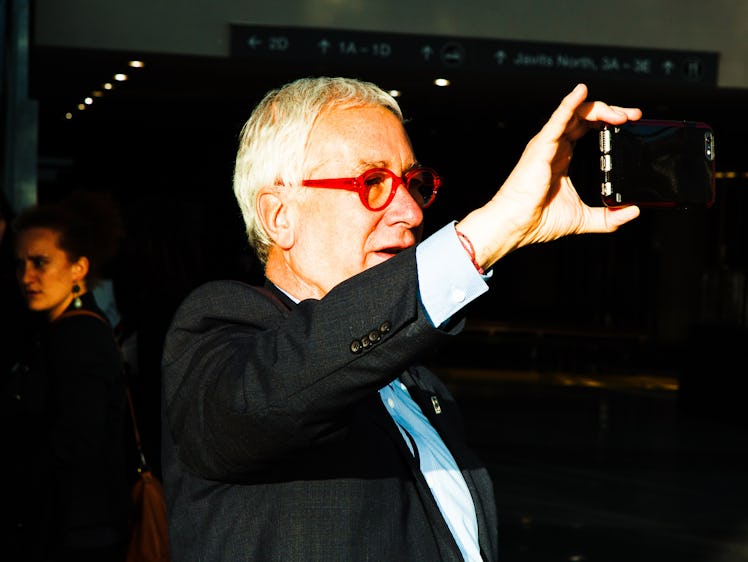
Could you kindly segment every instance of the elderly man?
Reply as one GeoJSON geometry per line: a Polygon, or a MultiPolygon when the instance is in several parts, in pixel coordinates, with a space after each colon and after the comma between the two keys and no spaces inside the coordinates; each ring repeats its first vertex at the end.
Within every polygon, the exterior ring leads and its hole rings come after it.
{"type": "Polygon", "coordinates": [[[587,89],[581,84],[568,94],[540,132],[531,141],[503,186],[487,204],[420,241],[425,210],[437,196],[440,180],[437,172],[417,162],[396,100],[373,84],[345,78],[306,78],[268,93],[243,128],[235,167],[234,190],[246,224],[248,237],[265,267],[266,287],[253,287],[234,281],[213,281],[195,290],[178,309],[166,339],[163,361],[164,407],[164,471],[174,561],[378,561],[497,560],[498,524],[491,481],[486,470],[465,444],[459,412],[447,388],[418,359],[462,328],[461,309],[489,289],[491,266],[512,250],[574,234],[613,231],[639,214],[638,208],[590,208],[580,200],[567,174],[573,145],[595,122],[621,123],[642,116],[639,110],[586,101],[587,89]]]}

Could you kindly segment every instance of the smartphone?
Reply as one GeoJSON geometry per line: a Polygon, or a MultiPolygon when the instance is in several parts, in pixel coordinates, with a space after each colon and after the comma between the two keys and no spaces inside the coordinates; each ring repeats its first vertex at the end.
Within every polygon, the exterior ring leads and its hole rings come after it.
{"type": "Polygon", "coordinates": [[[644,207],[709,207],[715,202],[715,141],[712,128],[706,123],[695,121],[651,120],[638,120],[619,125],[604,125],[599,134],[601,185],[601,197],[604,205],[612,207],[633,204],[644,207]]]}

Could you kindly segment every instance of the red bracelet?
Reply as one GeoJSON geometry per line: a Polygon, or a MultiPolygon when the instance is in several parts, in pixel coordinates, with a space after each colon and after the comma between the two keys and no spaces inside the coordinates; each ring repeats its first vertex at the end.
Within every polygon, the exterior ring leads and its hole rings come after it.
{"type": "Polygon", "coordinates": [[[468,237],[461,232],[459,230],[455,229],[457,236],[466,252],[468,253],[472,263],[480,275],[484,274],[484,271],[477,262],[474,248],[471,242],[468,237]]]}

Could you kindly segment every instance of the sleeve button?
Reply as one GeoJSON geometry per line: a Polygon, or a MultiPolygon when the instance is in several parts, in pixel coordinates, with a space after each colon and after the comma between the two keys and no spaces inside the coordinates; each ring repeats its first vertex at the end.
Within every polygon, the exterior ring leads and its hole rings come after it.
{"type": "Polygon", "coordinates": [[[460,303],[464,302],[466,298],[466,294],[464,290],[460,288],[453,288],[451,292],[451,298],[454,303],[460,303]]]}

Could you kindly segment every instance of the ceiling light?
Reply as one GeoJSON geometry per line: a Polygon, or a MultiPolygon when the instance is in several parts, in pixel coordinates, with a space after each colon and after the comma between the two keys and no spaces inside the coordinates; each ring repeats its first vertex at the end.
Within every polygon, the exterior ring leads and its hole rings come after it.
{"type": "Polygon", "coordinates": [[[445,87],[450,85],[450,81],[448,79],[444,78],[438,78],[434,80],[434,84],[439,87],[445,87]]]}
{"type": "Polygon", "coordinates": [[[143,61],[137,60],[132,60],[128,62],[128,66],[132,67],[133,68],[142,68],[146,65],[143,61]]]}
{"type": "Polygon", "coordinates": [[[122,82],[128,80],[128,75],[123,73],[118,73],[113,76],[113,77],[115,81],[122,82]]]}

